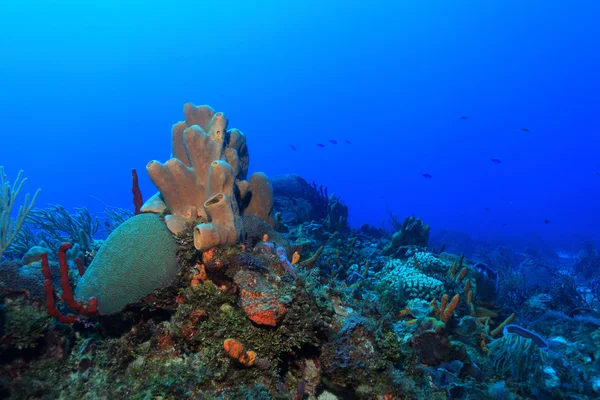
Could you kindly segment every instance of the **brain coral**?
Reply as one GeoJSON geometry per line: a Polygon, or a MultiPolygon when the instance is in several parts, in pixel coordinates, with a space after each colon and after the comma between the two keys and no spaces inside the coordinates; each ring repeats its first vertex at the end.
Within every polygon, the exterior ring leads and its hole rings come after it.
{"type": "Polygon", "coordinates": [[[79,282],[76,288],[75,296],[78,301],[87,302],[89,298],[96,297],[98,301],[99,313],[108,314],[122,310],[126,305],[137,301],[157,289],[166,287],[173,282],[179,270],[175,252],[178,247],[172,235],[158,215],[154,214],[140,214],[129,219],[117,228],[108,238],[79,282]]]}
{"type": "Polygon", "coordinates": [[[381,271],[377,273],[377,277],[382,281],[399,290],[402,284],[406,300],[417,299],[423,299],[430,300],[441,295],[443,291],[443,283],[437,279],[426,275],[422,271],[404,264],[398,259],[391,259],[381,271]]]}

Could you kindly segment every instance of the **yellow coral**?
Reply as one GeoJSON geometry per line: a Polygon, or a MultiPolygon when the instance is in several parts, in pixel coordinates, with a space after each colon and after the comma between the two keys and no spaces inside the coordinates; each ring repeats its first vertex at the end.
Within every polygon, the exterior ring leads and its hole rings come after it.
{"type": "Polygon", "coordinates": [[[503,322],[496,328],[495,329],[491,331],[490,336],[495,337],[502,332],[505,326],[513,322],[515,318],[515,314],[513,313],[503,322]]]}
{"type": "Polygon", "coordinates": [[[443,320],[444,322],[448,322],[451,317],[452,317],[453,313],[456,308],[458,304],[460,299],[460,295],[456,294],[452,299],[450,303],[445,309],[443,315],[443,320]]]}

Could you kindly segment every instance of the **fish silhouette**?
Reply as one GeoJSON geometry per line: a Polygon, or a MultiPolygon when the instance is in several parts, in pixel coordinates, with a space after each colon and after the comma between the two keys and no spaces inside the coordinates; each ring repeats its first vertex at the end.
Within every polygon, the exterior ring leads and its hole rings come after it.
{"type": "Polygon", "coordinates": [[[351,142],[349,140],[345,140],[346,145],[347,144],[351,144],[351,142]]]}
{"type": "Polygon", "coordinates": [[[289,147],[292,149],[290,150],[296,151],[297,150],[295,146],[290,144],[289,147]]]}
{"type": "Polygon", "coordinates": [[[464,120],[468,119],[468,116],[462,116],[458,119],[464,120]]]}
{"type": "Polygon", "coordinates": [[[318,147],[323,148],[326,146],[323,144],[317,143],[319,144],[316,144],[318,147]]]}
{"type": "Polygon", "coordinates": [[[432,177],[432,175],[427,173],[423,173],[422,176],[428,179],[431,179],[432,177]]]}
{"type": "Polygon", "coordinates": [[[335,140],[329,140],[329,142],[333,144],[336,144],[339,143],[335,140]]]}
{"type": "Polygon", "coordinates": [[[502,161],[496,158],[492,158],[490,159],[493,163],[497,164],[501,164],[502,161]]]}
{"type": "Polygon", "coordinates": [[[526,132],[530,132],[528,128],[521,128],[521,131],[526,132]]]}
{"type": "Polygon", "coordinates": [[[544,219],[545,224],[549,224],[551,222],[547,219],[544,219]]]}

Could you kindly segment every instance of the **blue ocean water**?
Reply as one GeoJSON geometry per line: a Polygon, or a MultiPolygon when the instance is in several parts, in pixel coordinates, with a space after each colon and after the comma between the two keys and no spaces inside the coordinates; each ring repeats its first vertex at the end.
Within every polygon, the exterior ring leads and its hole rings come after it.
{"type": "Polygon", "coordinates": [[[271,175],[294,172],[328,187],[350,205],[352,226],[368,223],[378,226],[387,218],[385,207],[401,215],[418,214],[435,229],[451,228],[486,237],[535,235],[554,241],[578,235],[595,237],[599,223],[600,168],[597,158],[599,123],[597,115],[600,55],[592,50],[600,37],[596,19],[600,12],[598,1],[581,1],[576,6],[560,1],[447,2],[389,1],[181,1],[169,4],[145,1],[106,2],[87,4],[74,1],[4,1],[0,9],[0,159],[10,176],[23,168],[29,178],[28,189],[43,188],[38,205],[57,202],[70,208],[84,205],[97,212],[105,206],[89,197],[96,196],[108,204],[129,207],[130,168],[140,170],[142,190],[148,197],[155,189],[142,171],[150,159],[168,159],[170,126],[182,118],[182,103],[208,104],[227,113],[232,124],[248,135],[253,169],[271,175]]]}

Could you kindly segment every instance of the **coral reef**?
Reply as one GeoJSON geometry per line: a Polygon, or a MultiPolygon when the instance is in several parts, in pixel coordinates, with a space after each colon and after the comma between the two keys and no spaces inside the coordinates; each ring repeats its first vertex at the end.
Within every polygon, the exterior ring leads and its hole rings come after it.
{"type": "Polygon", "coordinates": [[[59,205],[33,212],[28,227],[26,219],[0,267],[0,398],[237,399],[434,399],[597,398],[600,394],[600,279],[582,280],[593,275],[593,252],[560,266],[540,252],[466,240],[463,236],[446,232],[433,250],[428,248],[429,226],[416,217],[401,220],[389,213],[394,235],[371,225],[352,230],[347,223],[350,209],[337,197],[297,176],[289,175],[270,180],[259,172],[247,178],[249,155],[244,134],[227,126],[227,118],[208,107],[184,106],[185,121],[172,126],[172,160],[147,164],[148,173],[160,192],[142,204],[136,172],[132,172],[133,211],[109,207],[103,224],[80,208],[72,215],[59,205]],[[110,234],[104,242],[96,238],[100,225],[110,234]]]}

